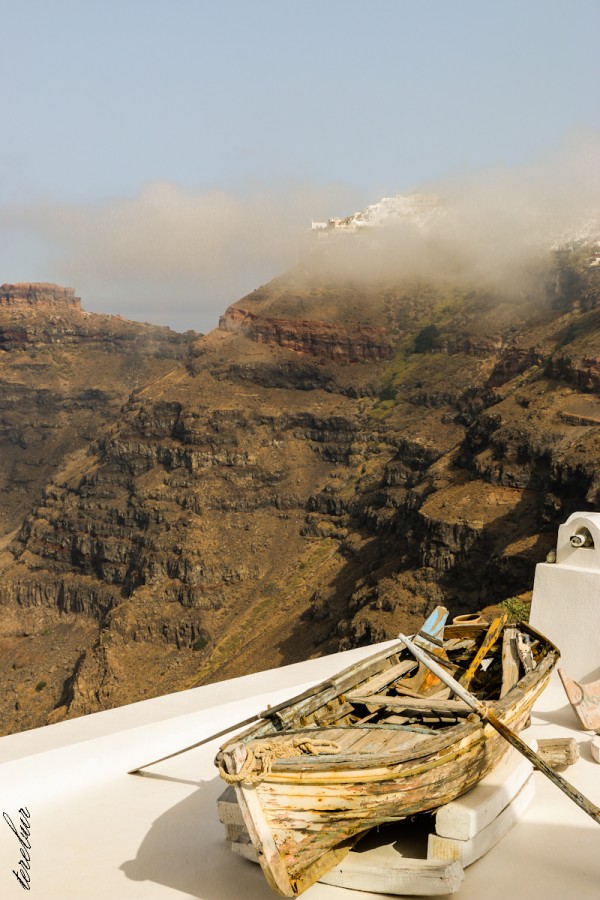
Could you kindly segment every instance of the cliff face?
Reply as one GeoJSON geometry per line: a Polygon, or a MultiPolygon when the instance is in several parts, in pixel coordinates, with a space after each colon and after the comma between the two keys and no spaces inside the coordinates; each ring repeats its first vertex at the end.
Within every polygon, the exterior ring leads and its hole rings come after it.
{"type": "MultiPolygon", "coordinates": [[[[79,415],[77,434],[34,473],[26,467],[40,460],[41,416],[12,423],[16,459],[31,476],[4,529],[0,602],[3,606],[2,674],[8,687],[0,711],[4,730],[16,729],[392,636],[417,624],[435,603],[442,601],[457,615],[530,590],[534,566],[553,545],[557,526],[574,509],[592,508],[600,501],[597,468],[600,414],[598,397],[600,286],[583,250],[560,259],[537,293],[517,303],[454,286],[324,284],[315,276],[292,272],[248,296],[226,312],[217,331],[192,341],[154,334],[151,345],[166,353],[144,358],[145,369],[110,366],[112,399],[81,399],[82,390],[109,391],[108,384],[98,385],[98,354],[87,387],[67,376],[66,353],[107,354],[113,363],[130,338],[118,338],[120,324],[99,348],[94,329],[74,335],[71,350],[31,350],[12,345],[0,400],[19,406],[18,391],[28,391],[29,417],[35,401],[59,430],[68,397],[69,416],[79,415]],[[24,374],[41,355],[61,389],[52,400],[24,374]]],[[[4,496],[10,497],[15,482],[5,477],[4,496]]],[[[39,321],[36,340],[50,326],[39,321]]]]}
{"type": "Polygon", "coordinates": [[[220,318],[219,329],[242,335],[258,343],[272,344],[301,353],[306,353],[321,359],[352,363],[393,358],[394,354],[394,345],[387,337],[383,328],[376,328],[361,324],[348,328],[340,324],[335,325],[328,322],[279,318],[261,317],[243,308],[232,307],[220,318]]]}
{"type": "Polygon", "coordinates": [[[0,285],[0,306],[11,307],[15,309],[36,307],[38,309],[64,309],[81,310],[81,299],[76,297],[73,289],[50,283],[26,283],[8,284],[0,285]]]}
{"type": "Polygon", "coordinates": [[[85,313],[72,289],[50,284],[5,285],[0,286],[0,497],[0,535],[17,528],[58,467],[63,466],[67,455],[87,446],[115,418],[131,391],[163,375],[188,353],[190,339],[164,328],[129,322],[121,318],[85,313]]]}

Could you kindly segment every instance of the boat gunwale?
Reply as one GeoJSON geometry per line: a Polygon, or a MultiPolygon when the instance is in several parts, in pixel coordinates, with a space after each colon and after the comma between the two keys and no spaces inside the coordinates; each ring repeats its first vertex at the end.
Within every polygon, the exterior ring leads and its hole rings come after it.
{"type": "MultiPolygon", "coordinates": [[[[337,863],[361,834],[378,824],[394,820],[390,815],[378,816],[373,807],[363,829],[350,834],[342,829],[337,836],[326,829],[313,837],[316,849],[308,847],[309,856],[299,856],[295,842],[288,848],[274,842],[271,820],[267,821],[264,805],[268,796],[288,798],[287,791],[318,792],[325,788],[350,796],[364,784],[365,790],[377,793],[396,792],[400,798],[411,789],[411,781],[432,772],[435,784],[446,782],[445,772],[479,771],[474,783],[503,756],[503,739],[491,725],[475,716],[443,728],[408,748],[404,762],[396,758],[394,769],[390,768],[391,752],[381,758],[382,766],[374,767],[375,757],[355,753],[348,767],[340,766],[341,754],[304,754],[299,757],[277,757],[272,760],[272,771],[261,773],[259,781],[236,783],[235,788],[242,814],[268,883],[278,894],[297,896],[313,884],[322,873],[337,863]]],[[[240,771],[249,744],[255,739],[288,738],[299,731],[290,727],[297,716],[316,713],[330,701],[350,690],[350,684],[364,683],[374,671],[383,671],[389,659],[402,651],[405,646],[401,641],[311,688],[302,695],[261,714],[261,721],[231,739],[222,747],[217,759],[229,773],[240,771]]],[[[535,669],[526,673],[501,699],[487,702],[507,725],[522,726],[539,695],[547,685],[560,654],[554,644],[525,623],[518,623],[521,630],[542,641],[542,655],[535,669]]],[[[476,635],[486,630],[485,626],[447,626],[448,636],[476,635]]],[[[324,736],[342,726],[332,723],[299,729],[310,737],[324,736]]],[[[386,730],[383,723],[366,724],[364,731],[386,730]]],[[[290,824],[290,832],[297,836],[302,830],[290,824]]],[[[399,818],[413,814],[405,811],[399,818]]],[[[358,724],[346,726],[356,730],[358,724]]]]}
{"type": "MultiPolygon", "coordinates": [[[[478,722],[468,722],[458,725],[445,735],[446,740],[425,741],[409,748],[402,754],[368,756],[333,754],[313,756],[306,755],[275,759],[271,772],[261,778],[261,783],[314,782],[325,780],[329,783],[359,782],[396,780],[411,777],[425,771],[436,768],[470,752],[476,744],[486,744],[491,740],[501,742],[501,738],[492,726],[478,722]],[[413,762],[419,764],[411,767],[393,769],[413,762]],[[333,760],[337,762],[335,769],[331,768],[333,760]]],[[[529,710],[546,683],[540,682],[540,689],[517,710],[521,714],[529,710]]],[[[520,716],[506,718],[505,722],[510,728],[512,720],[520,716]]]]}
{"type": "MultiPolygon", "coordinates": [[[[324,772],[340,780],[346,780],[349,776],[365,780],[359,773],[368,773],[368,780],[390,767],[419,759],[432,758],[431,765],[437,765],[435,758],[449,748],[462,742],[473,743],[470,739],[487,741],[493,729],[483,726],[481,720],[476,717],[449,725],[431,734],[431,740],[421,732],[424,740],[408,747],[403,752],[402,747],[377,754],[366,752],[303,754],[274,758],[270,772],[260,779],[269,782],[294,780],[309,781],[313,775],[318,780],[324,772]]],[[[502,699],[485,701],[500,719],[508,724],[522,713],[523,709],[531,709],[537,697],[544,689],[561,654],[553,643],[525,623],[519,626],[533,634],[545,644],[545,654],[534,670],[524,674],[502,699]],[[517,714],[510,715],[513,708],[517,714]]],[[[252,742],[278,737],[284,740],[295,735],[319,736],[326,738],[327,732],[342,727],[335,724],[308,726],[304,729],[276,728],[275,720],[265,719],[253,726],[244,734],[236,736],[221,748],[221,752],[228,755],[232,745],[246,745],[252,742]]],[[[383,723],[362,726],[361,730],[377,732],[391,730],[383,723]]],[[[398,652],[397,648],[388,648],[386,656],[380,657],[380,662],[398,652]]],[[[331,687],[331,679],[324,682],[323,692],[331,687]]],[[[357,729],[358,725],[347,725],[348,730],[357,729]]],[[[460,629],[473,628],[477,626],[455,626],[460,629]]],[[[338,696],[345,692],[340,689],[338,696]]],[[[395,777],[403,777],[401,772],[395,777]]]]}

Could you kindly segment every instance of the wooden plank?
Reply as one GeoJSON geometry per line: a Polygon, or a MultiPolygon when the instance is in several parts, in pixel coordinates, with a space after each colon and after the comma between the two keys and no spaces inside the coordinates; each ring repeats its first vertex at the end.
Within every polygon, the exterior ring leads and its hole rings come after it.
{"type": "Polygon", "coordinates": [[[361,739],[352,744],[351,748],[351,752],[372,753],[376,755],[386,752],[390,745],[404,741],[404,732],[391,729],[370,729],[366,731],[361,739]]]}
{"type": "MultiPolygon", "coordinates": [[[[357,692],[362,694],[367,693],[377,693],[390,684],[409,672],[417,668],[416,660],[412,659],[403,661],[374,676],[366,682],[361,685],[357,692]]],[[[349,692],[345,694],[346,699],[352,701],[357,690],[349,692]]]]}
{"type": "Polygon", "coordinates": [[[424,896],[448,895],[456,892],[464,880],[464,869],[458,861],[445,862],[405,858],[390,848],[389,861],[377,864],[369,859],[369,851],[362,853],[351,852],[342,862],[320,878],[320,882],[354,890],[385,894],[424,896]]]}
{"type": "Polygon", "coordinates": [[[404,681],[400,680],[392,685],[393,689],[398,693],[408,696],[411,696],[416,698],[420,698],[423,696],[419,691],[408,685],[404,681]]]}
{"type": "Polygon", "coordinates": [[[462,640],[466,638],[479,639],[487,630],[490,624],[486,621],[470,625],[450,624],[445,626],[444,633],[445,640],[457,638],[462,640]]]}
{"type": "Polygon", "coordinates": [[[436,607],[429,616],[416,636],[416,639],[426,642],[427,644],[434,645],[440,639],[443,634],[444,628],[448,615],[448,610],[441,605],[436,607]]]}
{"type": "Polygon", "coordinates": [[[240,826],[244,824],[244,820],[236,796],[235,790],[232,786],[228,786],[226,790],[220,795],[217,801],[217,809],[220,822],[225,826],[230,825],[240,826]]]}
{"type": "Polygon", "coordinates": [[[348,702],[340,703],[334,703],[330,702],[326,707],[326,711],[317,715],[313,716],[315,722],[318,726],[323,727],[334,725],[346,716],[351,715],[354,711],[352,704],[348,702]]]}
{"type": "Polygon", "coordinates": [[[504,632],[502,650],[502,683],[500,697],[504,697],[513,686],[518,682],[520,669],[520,661],[517,649],[517,637],[518,631],[516,626],[507,626],[504,632]]]}
{"type": "Polygon", "coordinates": [[[245,824],[242,823],[237,825],[231,824],[227,824],[224,826],[226,839],[231,842],[236,842],[248,835],[245,824]]]}
{"type": "MultiPolygon", "coordinates": [[[[431,614],[422,628],[415,637],[415,640],[422,649],[444,663],[448,660],[442,641],[438,639],[443,633],[448,614],[448,610],[439,605],[431,614]]],[[[439,680],[425,666],[419,665],[417,673],[413,678],[414,686],[417,690],[423,693],[428,693],[431,688],[439,684],[439,680]]]]}
{"type": "Polygon", "coordinates": [[[461,649],[472,649],[475,645],[475,638],[453,638],[449,640],[445,640],[444,644],[445,648],[448,653],[455,652],[461,649]]]}
{"type": "Polygon", "coordinates": [[[517,652],[526,672],[532,671],[535,667],[535,663],[530,644],[525,635],[518,633],[517,636],[517,652]]]}
{"type": "Polygon", "coordinates": [[[368,706],[380,706],[395,710],[413,710],[437,712],[451,712],[458,715],[471,713],[468,705],[462,700],[435,699],[435,697],[423,698],[371,695],[357,696],[353,699],[355,703],[361,703],[368,706]]]}
{"type": "Polygon", "coordinates": [[[354,744],[364,736],[366,729],[353,726],[346,727],[348,728],[336,730],[335,737],[330,737],[329,731],[324,737],[325,739],[334,741],[339,746],[341,751],[345,753],[351,748],[353,748],[354,744]]]}
{"type": "Polygon", "coordinates": [[[245,838],[237,841],[232,841],[230,845],[233,852],[242,857],[258,864],[259,862],[258,854],[251,842],[249,837],[247,834],[245,838]]]}
{"type": "Polygon", "coordinates": [[[501,634],[507,618],[506,613],[503,613],[492,621],[482,642],[478,650],[466,671],[458,680],[460,685],[465,688],[468,688],[477,670],[501,634]]]}
{"type": "Polygon", "coordinates": [[[579,758],[579,751],[577,742],[575,738],[550,738],[538,740],[538,754],[552,769],[564,768],[577,762],[579,758]]]}

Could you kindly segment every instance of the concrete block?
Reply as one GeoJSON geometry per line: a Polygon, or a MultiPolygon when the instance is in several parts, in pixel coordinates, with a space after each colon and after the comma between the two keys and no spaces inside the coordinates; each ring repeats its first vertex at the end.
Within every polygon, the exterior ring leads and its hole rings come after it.
{"type": "MultiPolygon", "coordinates": [[[[515,749],[511,748],[509,752],[495,768],[470,791],[438,810],[435,821],[436,834],[443,837],[467,841],[486,828],[511,802],[519,792],[534,770],[532,764],[515,749]]],[[[530,744],[535,751],[535,741],[530,744]]]]}
{"type": "Polygon", "coordinates": [[[442,837],[436,834],[429,836],[428,847],[428,859],[443,861],[457,860],[465,867],[471,864],[484,855],[506,834],[521,817],[531,802],[535,794],[534,778],[532,774],[511,803],[486,827],[468,840],[459,840],[442,837]]]}

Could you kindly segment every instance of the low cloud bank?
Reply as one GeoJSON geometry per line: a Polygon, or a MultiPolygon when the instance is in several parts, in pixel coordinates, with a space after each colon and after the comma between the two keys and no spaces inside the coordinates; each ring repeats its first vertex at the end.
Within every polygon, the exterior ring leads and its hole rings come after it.
{"type": "Polygon", "coordinates": [[[354,240],[334,240],[323,255],[322,269],[331,275],[358,278],[454,280],[511,296],[521,296],[539,276],[540,268],[548,263],[548,249],[576,240],[600,238],[600,140],[596,135],[570,141],[552,158],[518,169],[498,169],[428,185],[423,189],[439,197],[439,205],[433,212],[413,219],[407,218],[377,230],[363,229],[354,240]]]}
{"type": "Polygon", "coordinates": [[[367,237],[334,241],[325,253],[310,254],[310,221],[356,210],[363,200],[355,190],[339,185],[323,188],[298,184],[267,188],[257,186],[237,192],[215,190],[196,193],[170,182],[146,185],[137,196],[96,205],[70,205],[48,200],[28,205],[0,206],[0,281],[52,280],[75,287],[87,309],[204,331],[214,327],[225,306],[307,256],[326,273],[357,278],[455,278],[516,295],[527,286],[527,278],[546,256],[549,246],[579,236],[600,235],[600,137],[594,134],[571,139],[553,157],[520,169],[490,171],[418,187],[438,195],[441,208],[422,225],[408,220],[393,227],[370,230],[367,237]]]}
{"type": "Polygon", "coordinates": [[[323,189],[301,185],[246,189],[236,194],[219,190],[194,192],[172,183],[163,182],[146,185],[135,198],[115,200],[101,205],[69,205],[51,201],[0,207],[0,235],[4,236],[5,254],[0,251],[1,281],[54,281],[74,287],[88,310],[122,314],[127,317],[204,331],[215,326],[224,307],[297,262],[303,236],[315,211],[318,215],[352,202],[352,193],[341,185],[323,189]]]}

